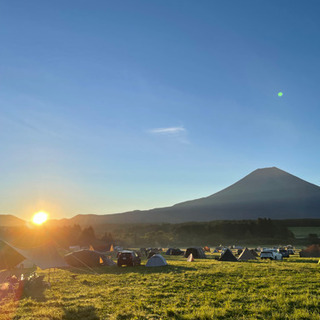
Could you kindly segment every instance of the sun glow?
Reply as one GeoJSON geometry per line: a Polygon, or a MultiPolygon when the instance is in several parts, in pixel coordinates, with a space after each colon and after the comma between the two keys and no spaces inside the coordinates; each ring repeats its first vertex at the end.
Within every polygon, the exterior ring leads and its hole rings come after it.
{"type": "Polygon", "coordinates": [[[40,225],[47,221],[48,217],[48,214],[45,212],[42,211],[40,212],[35,213],[32,219],[32,222],[35,224],[40,225]]]}

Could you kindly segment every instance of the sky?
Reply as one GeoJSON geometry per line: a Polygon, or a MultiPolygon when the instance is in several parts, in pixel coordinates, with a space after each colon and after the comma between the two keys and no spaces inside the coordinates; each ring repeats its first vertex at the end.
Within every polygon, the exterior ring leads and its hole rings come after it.
{"type": "Polygon", "coordinates": [[[71,217],[77,214],[105,214],[167,206],[180,202],[210,195],[228,186],[258,168],[274,166],[320,186],[320,89],[320,2],[316,0],[242,0],[162,1],[49,0],[0,0],[0,213],[28,219],[38,210],[48,211],[51,218],[71,217]]]}

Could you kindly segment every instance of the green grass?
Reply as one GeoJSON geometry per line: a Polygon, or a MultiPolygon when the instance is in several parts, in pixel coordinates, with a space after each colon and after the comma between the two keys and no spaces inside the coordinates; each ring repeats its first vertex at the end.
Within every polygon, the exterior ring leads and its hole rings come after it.
{"type": "MultiPolygon", "coordinates": [[[[97,275],[88,270],[58,270],[51,279],[52,288],[29,297],[23,297],[19,301],[5,300],[0,303],[0,319],[73,319],[77,320],[84,319],[194,319],[320,319],[320,267],[317,263],[317,259],[293,257],[283,261],[221,262],[214,260],[211,254],[208,259],[188,263],[184,257],[168,257],[169,266],[160,268],[133,267],[106,267],[94,269],[97,275]]],[[[47,272],[39,272],[47,275],[47,272]]]]}
{"type": "Polygon", "coordinates": [[[288,229],[292,232],[294,233],[295,238],[299,239],[304,238],[308,238],[308,235],[311,234],[317,234],[319,238],[320,234],[320,227],[289,227],[288,229]]]}

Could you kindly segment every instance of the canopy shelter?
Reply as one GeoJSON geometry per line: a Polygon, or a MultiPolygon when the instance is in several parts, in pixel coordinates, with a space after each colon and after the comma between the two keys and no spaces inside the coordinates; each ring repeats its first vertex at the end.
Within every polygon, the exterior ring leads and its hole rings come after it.
{"type": "Polygon", "coordinates": [[[0,240],[0,270],[7,269],[11,269],[15,267],[23,261],[25,260],[25,257],[18,252],[14,249],[7,243],[3,241],[0,240]]]}
{"type": "Polygon", "coordinates": [[[147,267],[159,267],[168,265],[167,262],[163,256],[159,254],[155,254],[147,261],[146,266],[147,267]]]}
{"type": "Polygon", "coordinates": [[[115,265],[115,262],[114,262],[101,253],[97,251],[91,250],[80,250],[68,254],[64,257],[66,262],[71,266],[76,267],[90,267],[107,266],[111,266],[115,265]]]}
{"type": "Polygon", "coordinates": [[[234,262],[238,261],[236,257],[233,254],[229,248],[227,248],[221,255],[219,259],[219,261],[234,261],[234,262]]]}
{"type": "Polygon", "coordinates": [[[245,248],[242,252],[238,258],[238,261],[245,261],[252,260],[256,260],[256,258],[248,248],[245,248]]]}

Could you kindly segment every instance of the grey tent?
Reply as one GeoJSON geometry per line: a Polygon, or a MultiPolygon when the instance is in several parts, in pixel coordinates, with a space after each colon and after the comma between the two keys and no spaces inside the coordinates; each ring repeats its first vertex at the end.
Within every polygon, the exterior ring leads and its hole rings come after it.
{"type": "Polygon", "coordinates": [[[259,257],[259,256],[256,250],[254,249],[250,249],[250,252],[254,255],[252,256],[258,257],[259,257]]]}
{"type": "Polygon", "coordinates": [[[168,265],[166,261],[163,256],[159,254],[155,254],[147,261],[146,266],[147,267],[159,267],[168,265]]]}
{"type": "Polygon", "coordinates": [[[234,261],[234,262],[238,261],[236,257],[233,254],[229,248],[227,248],[221,255],[219,259],[219,261],[234,261]]]}
{"type": "Polygon", "coordinates": [[[202,247],[190,247],[189,249],[188,247],[184,255],[187,259],[192,252],[192,254],[194,259],[205,259],[206,257],[205,253],[204,252],[202,247]]]}
{"type": "Polygon", "coordinates": [[[56,246],[52,243],[50,244],[45,244],[41,246],[23,249],[15,247],[10,245],[13,249],[30,261],[31,261],[36,265],[42,269],[57,268],[63,267],[67,267],[68,265],[60,255],[57,250],[56,246]]]}
{"type": "Polygon", "coordinates": [[[91,250],[80,250],[68,254],[64,257],[66,262],[71,266],[76,267],[89,267],[108,266],[112,266],[116,264],[112,260],[107,258],[106,256],[99,252],[91,250]]]}
{"type": "Polygon", "coordinates": [[[245,248],[242,252],[238,258],[238,261],[245,261],[252,260],[256,260],[256,258],[248,248],[245,248]]]}

